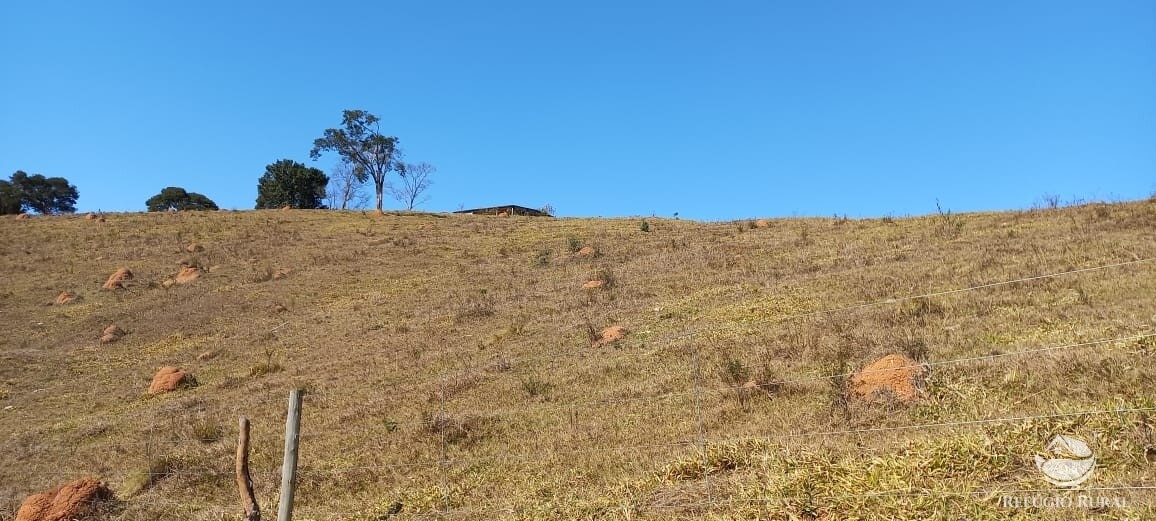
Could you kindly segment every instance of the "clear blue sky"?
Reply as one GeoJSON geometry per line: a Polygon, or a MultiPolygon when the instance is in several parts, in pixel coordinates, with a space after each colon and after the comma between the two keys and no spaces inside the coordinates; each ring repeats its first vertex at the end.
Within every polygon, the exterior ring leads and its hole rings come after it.
{"type": "MultiPolygon", "coordinates": [[[[1018,1],[507,1],[45,2],[0,2],[0,175],[19,170],[67,178],[80,188],[79,210],[144,210],[144,199],[173,184],[206,194],[224,208],[252,209],[264,165],[285,157],[308,163],[312,140],[339,123],[342,109],[361,108],[382,116],[384,131],[399,137],[410,161],[428,161],[439,168],[426,210],[515,203],[535,207],[551,203],[562,216],[672,215],[711,220],[756,216],[924,214],[934,211],[936,198],[953,211],[1024,208],[1048,193],[1068,198],[1137,199],[1156,191],[1156,2],[1150,0],[1018,1]]],[[[335,158],[326,157],[315,164],[328,170],[335,158]]]]}

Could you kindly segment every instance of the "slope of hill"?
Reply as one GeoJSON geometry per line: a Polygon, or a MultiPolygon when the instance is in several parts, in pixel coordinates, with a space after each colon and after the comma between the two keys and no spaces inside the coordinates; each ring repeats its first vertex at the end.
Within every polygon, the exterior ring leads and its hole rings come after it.
{"type": "Polygon", "coordinates": [[[710,223],[648,218],[645,232],[637,219],[550,219],[457,215],[274,211],[109,214],[105,223],[74,216],[0,220],[0,461],[0,520],[12,517],[24,496],[82,476],[102,477],[123,501],[109,516],[116,519],[233,519],[239,510],[232,473],[237,417],[253,421],[253,474],[261,506],[275,509],[287,390],[305,389],[297,519],[447,518],[452,519],[999,519],[1144,518],[1155,513],[1156,423],[1156,299],[1156,200],[1046,210],[861,220],[812,218],[710,223]],[[1092,441],[1098,464],[1086,494],[1119,498],[1126,507],[1062,509],[1008,505],[1004,497],[1068,494],[1043,481],[1032,460],[1057,433],[1092,441]],[[891,352],[922,361],[929,371],[916,402],[855,400],[847,391],[848,374],[891,352]],[[144,392],[160,366],[177,366],[193,373],[198,385],[158,396],[144,392]],[[135,274],[121,290],[100,289],[108,276],[123,267],[135,274]],[[625,338],[593,347],[599,330],[624,326],[625,338]],[[182,285],[170,280],[185,265],[203,269],[201,278],[182,285]],[[116,342],[100,343],[101,332],[114,323],[127,333],[116,342]],[[51,304],[63,290],[79,296],[74,304],[51,304]],[[740,388],[752,378],[764,388],[740,388]]]}

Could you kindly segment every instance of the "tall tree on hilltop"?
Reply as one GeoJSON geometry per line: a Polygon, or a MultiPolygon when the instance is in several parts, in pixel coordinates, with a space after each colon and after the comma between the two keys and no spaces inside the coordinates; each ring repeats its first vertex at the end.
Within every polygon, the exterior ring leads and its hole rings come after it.
{"type": "Polygon", "coordinates": [[[22,171],[17,171],[11,177],[11,187],[5,190],[14,190],[19,193],[22,206],[41,214],[75,213],[75,204],[78,198],[78,192],[75,186],[70,184],[64,177],[46,177],[40,174],[30,175],[22,171]]]}
{"type": "Polygon", "coordinates": [[[398,146],[398,138],[384,135],[379,130],[379,117],[362,110],[344,110],[342,128],[325,129],[323,137],[315,140],[310,155],[315,161],[323,152],[330,151],[335,152],[351,164],[358,179],[372,178],[376,194],[376,210],[381,212],[385,184],[388,174],[398,168],[400,153],[398,146]]]}
{"type": "Polygon", "coordinates": [[[321,170],[287,159],[283,159],[266,166],[265,174],[258,181],[258,196],[256,202],[256,209],[271,209],[286,206],[301,209],[311,209],[324,208],[324,200],[329,179],[321,170]]]}

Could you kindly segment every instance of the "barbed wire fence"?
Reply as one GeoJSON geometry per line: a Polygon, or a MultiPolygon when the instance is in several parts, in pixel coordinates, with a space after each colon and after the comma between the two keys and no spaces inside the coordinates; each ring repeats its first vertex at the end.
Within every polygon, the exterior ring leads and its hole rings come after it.
{"type": "MultiPolygon", "coordinates": [[[[688,357],[691,387],[646,396],[596,398],[563,403],[535,404],[481,411],[451,410],[446,381],[485,366],[477,360],[456,371],[440,368],[435,376],[413,376],[390,385],[389,394],[395,399],[418,398],[436,385],[437,413],[433,416],[395,420],[393,427],[432,428],[437,434],[432,459],[383,464],[352,464],[322,468],[307,466],[298,469],[298,479],[340,480],[343,475],[359,472],[387,474],[402,478],[416,469],[430,469],[440,491],[439,501],[418,512],[404,505],[381,512],[327,506],[323,498],[304,497],[293,514],[299,519],[360,519],[372,514],[381,519],[464,519],[513,515],[539,509],[538,505],[465,506],[451,479],[451,470],[485,463],[504,464],[533,464],[580,456],[618,454],[624,459],[650,450],[666,457],[686,457],[688,451],[701,459],[705,499],[647,506],[656,510],[709,509],[744,504],[780,505],[793,500],[839,500],[840,495],[735,497],[718,493],[719,484],[713,482],[709,458],[710,448],[747,441],[770,441],[794,439],[830,439],[887,432],[955,430],[979,426],[1114,415],[1156,413],[1156,407],[1108,407],[1024,415],[1003,415],[947,421],[828,430],[780,432],[755,436],[712,436],[704,426],[705,396],[724,396],[742,389],[743,385],[707,386],[696,337],[705,332],[729,328],[747,328],[976,291],[1086,273],[1139,266],[1155,259],[1147,258],[862,303],[733,324],[709,324],[651,340],[688,357]],[[685,437],[646,444],[628,443],[560,450],[541,442],[542,451],[502,451],[495,454],[471,456],[451,453],[447,429],[435,425],[457,414],[477,414],[491,418],[555,412],[564,414],[559,421],[572,421],[579,409],[593,409],[625,404],[670,403],[681,400],[685,402],[672,409],[687,413],[685,437]]],[[[119,419],[149,422],[149,435],[142,451],[150,483],[161,479],[230,480],[234,472],[229,461],[208,467],[164,468],[164,448],[190,444],[188,437],[165,437],[156,433],[175,431],[159,428],[166,412],[142,409],[119,419]]],[[[975,356],[925,361],[905,368],[934,368],[1020,359],[1064,351],[1083,351],[1144,341],[1156,337],[1156,331],[975,356]]],[[[236,518],[241,510],[237,503],[222,504],[168,500],[151,496],[128,499],[133,508],[188,512],[191,518],[218,519],[236,518]]],[[[852,496],[882,499],[907,496],[988,498],[1011,494],[1056,494],[1056,488],[969,491],[923,489],[914,484],[910,489],[880,491],[852,496]]],[[[781,380],[776,384],[789,385],[845,379],[855,372],[829,372],[781,380]]],[[[1138,492],[1156,490],[1156,484],[1129,483],[1079,490],[1105,492],[1138,492]]],[[[258,477],[264,484],[266,513],[272,512],[273,469],[260,469],[258,477]]],[[[575,355],[564,353],[509,359],[507,363],[525,365],[559,360],[575,355]]],[[[62,468],[58,473],[30,472],[27,477],[42,481],[72,478],[77,474],[62,468]]],[[[283,397],[271,397],[256,404],[274,410],[284,410],[283,397]]],[[[310,437],[309,412],[311,397],[305,394],[304,438],[310,437]]],[[[246,411],[216,411],[220,418],[244,416],[246,411]]],[[[286,320],[269,331],[273,334],[293,324],[286,320]]],[[[625,350],[620,357],[626,360],[639,355],[625,350]]],[[[306,440],[302,452],[310,451],[306,440]]],[[[275,430],[276,424],[262,427],[275,430]]],[[[878,370],[894,371],[905,367],[878,370]]]]}

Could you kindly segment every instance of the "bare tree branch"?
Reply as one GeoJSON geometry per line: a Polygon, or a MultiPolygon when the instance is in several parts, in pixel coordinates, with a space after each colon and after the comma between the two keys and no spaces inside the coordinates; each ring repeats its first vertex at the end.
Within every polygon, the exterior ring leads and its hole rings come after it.
{"type": "Polygon", "coordinates": [[[418,205],[428,201],[429,196],[424,194],[432,183],[430,177],[437,169],[428,163],[423,162],[418,164],[402,163],[398,169],[399,177],[397,181],[389,183],[388,189],[393,198],[405,205],[407,210],[411,210],[418,205]]]}
{"type": "Polygon", "coordinates": [[[368,205],[370,196],[364,190],[367,178],[358,176],[355,166],[347,161],[342,161],[334,166],[331,172],[326,198],[329,208],[336,209],[363,209],[368,205]]]}

